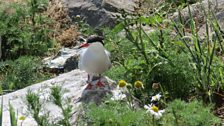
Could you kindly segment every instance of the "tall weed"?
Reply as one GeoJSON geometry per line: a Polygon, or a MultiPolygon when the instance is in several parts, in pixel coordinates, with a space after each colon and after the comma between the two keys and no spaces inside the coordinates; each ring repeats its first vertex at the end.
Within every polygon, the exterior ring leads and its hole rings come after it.
{"type": "MultiPolygon", "coordinates": [[[[195,86],[198,96],[202,98],[205,102],[209,102],[208,101],[212,102],[212,97],[216,91],[223,88],[223,85],[219,82],[223,81],[221,80],[223,74],[220,70],[224,67],[219,57],[219,53],[223,54],[223,40],[219,26],[219,25],[211,10],[208,10],[208,14],[205,10],[204,13],[205,18],[206,16],[206,24],[205,39],[201,40],[201,39],[198,34],[195,24],[195,20],[192,16],[190,7],[188,5],[188,13],[190,17],[190,29],[191,35],[187,36],[185,36],[184,29],[184,27],[178,27],[180,26],[184,26],[183,24],[181,25],[174,23],[174,26],[179,36],[186,48],[191,57],[192,67],[194,68],[195,74],[195,78],[197,81],[194,86],[195,86]],[[210,32],[209,29],[213,29],[211,30],[215,33],[212,39],[211,37],[212,37],[210,32]],[[218,52],[217,48],[221,50],[218,52]]],[[[202,11],[204,9],[203,5],[202,7],[202,11]]],[[[179,17],[182,21],[181,17],[179,17]]]]}

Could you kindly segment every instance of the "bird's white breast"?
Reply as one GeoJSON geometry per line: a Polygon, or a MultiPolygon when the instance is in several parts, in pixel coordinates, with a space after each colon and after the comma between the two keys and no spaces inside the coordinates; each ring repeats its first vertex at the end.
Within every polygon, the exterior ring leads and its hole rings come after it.
{"type": "Polygon", "coordinates": [[[101,74],[107,70],[108,70],[111,65],[110,58],[109,60],[109,55],[108,51],[105,50],[103,46],[100,42],[94,42],[96,43],[92,43],[89,47],[82,50],[81,53],[80,58],[79,67],[81,70],[85,70],[88,73],[97,74],[101,74]]]}

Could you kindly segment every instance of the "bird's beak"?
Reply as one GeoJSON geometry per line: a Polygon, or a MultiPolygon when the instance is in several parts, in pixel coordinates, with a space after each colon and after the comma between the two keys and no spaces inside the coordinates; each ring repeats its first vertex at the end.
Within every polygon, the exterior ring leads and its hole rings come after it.
{"type": "Polygon", "coordinates": [[[88,47],[89,45],[89,43],[84,43],[82,44],[77,48],[80,49],[84,47],[88,47]]]}

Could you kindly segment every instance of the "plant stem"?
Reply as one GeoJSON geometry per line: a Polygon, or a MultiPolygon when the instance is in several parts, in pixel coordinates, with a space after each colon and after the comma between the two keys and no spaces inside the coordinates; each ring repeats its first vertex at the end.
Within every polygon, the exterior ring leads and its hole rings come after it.
{"type": "Polygon", "coordinates": [[[154,114],[152,119],[153,123],[153,126],[156,126],[155,121],[155,117],[154,114]]]}
{"type": "Polygon", "coordinates": [[[175,122],[176,126],[179,126],[178,121],[178,119],[175,111],[174,110],[173,108],[172,111],[172,112],[175,118],[175,122]]]}
{"type": "Polygon", "coordinates": [[[142,29],[143,31],[141,24],[142,26],[141,20],[139,23],[138,33],[139,32],[140,41],[142,48],[140,51],[141,51],[144,57],[147,64],[149,65],[150,64],[145,50],[145,44],[143,42],[142,33],[142,29]]]}

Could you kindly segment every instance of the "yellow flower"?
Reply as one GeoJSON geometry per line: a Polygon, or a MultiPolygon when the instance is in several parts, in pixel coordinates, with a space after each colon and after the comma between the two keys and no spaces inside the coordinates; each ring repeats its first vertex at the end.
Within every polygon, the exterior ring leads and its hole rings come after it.
{"type": "Polygon", "coordinates": [[[24,121],[26,118],[24,116],[20,116],[19,119],[19,120],[24,121]]]}
{"type": "Polygon", "coordinates": [[[120,80],[118,84],[119,87],[125,87],[126,85],[126,81],[124,80],[120,80]]]}
{"type": "Polygon", "coordinates": [[[144,88],[143,85],[144,84],[140,81],[136,81],[134,84],[135,87],[138,88],[144,88]]]}
{"type": "Polygon", "coordinates": [[[144,108],[148,110],[145,112],[149,113],[148,112],[152,115],[155,116],[156,119],[158,119],[163,116],[161,115],[166,111],[164,110],[158,110],[160,109],[156,106],[154,105],[145,105],[144,108]]]}
{"type": "Polygon", "coordinates": [[[158,107],[157,108],[154,104],[151,108],[152,111],[153,109],[153,111],[158,113],[159,110],[158,107]]]}

